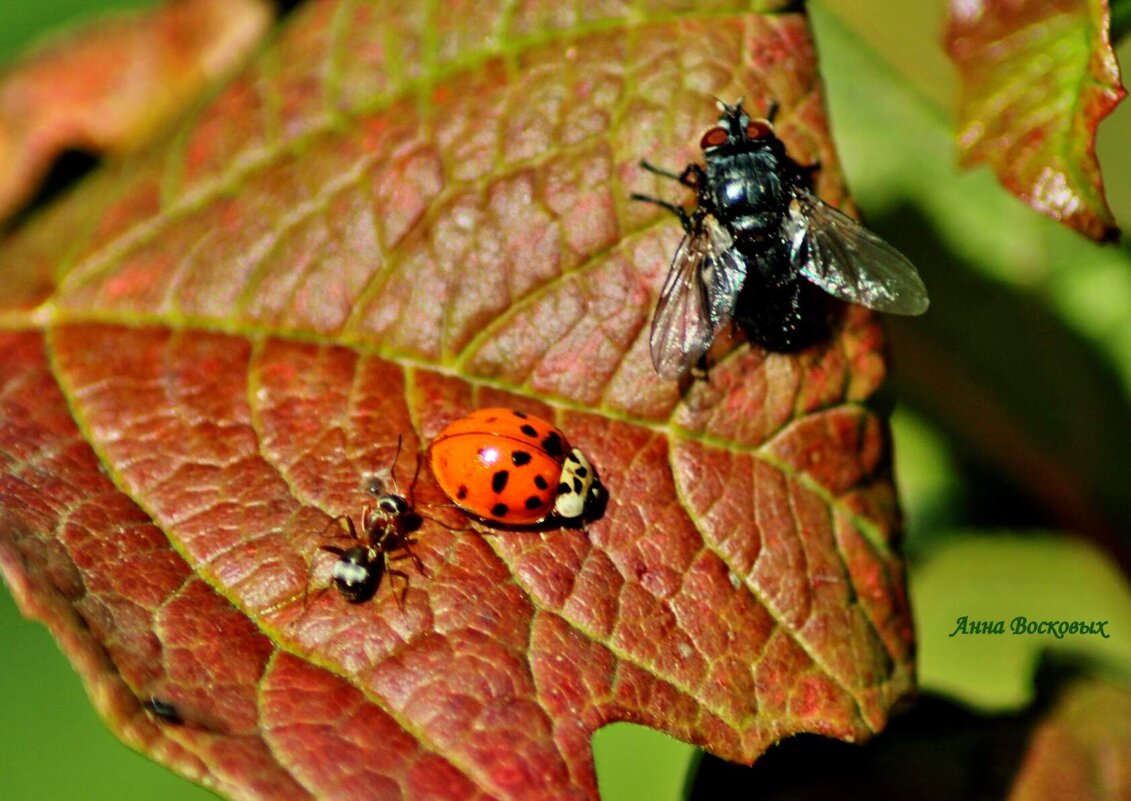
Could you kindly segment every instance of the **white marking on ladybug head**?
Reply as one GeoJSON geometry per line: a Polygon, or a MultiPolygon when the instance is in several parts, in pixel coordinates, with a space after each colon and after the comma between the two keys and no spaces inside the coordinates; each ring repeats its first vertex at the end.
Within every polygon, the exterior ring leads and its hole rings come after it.
{"type": "Polygon", "coordinates": [[[594,481],[594,472],[590,464],[580,450],[573,448],[563,463],[559,486],[554,508],[558,516],[569,519],[581,517],[585,510],[586,500],[594,481]]]}

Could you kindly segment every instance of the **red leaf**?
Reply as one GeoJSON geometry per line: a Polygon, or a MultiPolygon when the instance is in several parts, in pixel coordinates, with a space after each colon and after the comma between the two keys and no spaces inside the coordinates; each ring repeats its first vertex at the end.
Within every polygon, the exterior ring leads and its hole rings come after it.
{"type": "Polygon", "coordinates": [[[962,164],[966,167],[983,162],[989,163],[1005,187],[1036,210],[1095,239],[1114,239],[1119,233],[1104,197],[1102,178],[1094,150],[1096,128],[1126,94],[1108,36],[1110,14],[1106,0],[988,0],[984,2],[953,2],[945,44],[960,73],[962,93],[959,109],[959,144],[962,164]]]}
{"type": "Polygon", "coordinates": [[[241,63],[265,32],[271,17],[263,0],[179,0],[143,14],[103,21],[48,44],[0,77],[0,221],[16,210],[30,195],[54,159],[67,149],[117,154],[135,151],[147,144],[202,93],[206,87],[241,63]]]}
{"type": "Polygon", "coordinates": [[[740,348],[683,397],[650,367],[646,326],[679,233],[678,222],[626,201],[631,188],[647,188],[639,157],[680,164],[714,116],[712,95],[781,102],[780,129],[796,159],[821,162],[821,192],[842,198],[804,19],[796,15],[696,14],[649,25],[610,9],[602,19],[562,20],[525,7],[500,15],[459,5],[435,20],[409,6],[377,23],[366,3],[304,6],[268,56],[226,90],[168,150],[115,173],[102,173],[0,250],[15,290],[2,298],[4,375],[0,377],[0,558],[22,607],[53,627],[121,735],[178,769],[234,797],[595,797],[590,735],[615,719],[647,723],[735,760],[750,761],[775,740],[801,730],[860,740],[884,725],[889,708],[912,687],[912,646],[884,424],[864,403],[885,377],[878,324],[868,311],[847,307],[834,340],[793,357],[740,348]],[[596,465],[611,494],[607,513],[585,531],[514,532],[482,528],[451,508],[417,455],[454,416],[484,405],[513,405],[553,419],[596,465]],[[405,440],[397,476],[425,519],[416,548],[428,575],[413,574],[403,609],[389,581],[371,602],[351,607],[325,586],[332,557],[319,549],[336,515],[360,511],[366,476],[389,469],[400,436],[405,440]],[[149,697],[173,704],[184,726],[141,713],[149,697]]]}

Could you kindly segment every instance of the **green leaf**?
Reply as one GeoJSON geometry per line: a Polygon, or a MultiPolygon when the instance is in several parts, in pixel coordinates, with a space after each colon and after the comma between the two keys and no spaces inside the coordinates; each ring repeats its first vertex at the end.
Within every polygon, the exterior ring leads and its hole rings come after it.
{"type": "Polygon", "coordinates": [[[896,365],[893,386],[902,400],[936,424],[959,454],[990,468],[1058,526],[1126,547],[1131,498],[1125,491],[1126,456],[1131,448],[1131,420],[1126,412],[1131,376],[1131,350],[1125,324],[1131,317],[1131,258],[1125,249],[1100,246],[1026,210],[983,173],[954,174],[945,114],[877,61],[831,14],[814,14],[830,91],[831,114],[852,187],[869,224],[916,262],[932,295],[931,312],[916,320],[887,319],[896,365]]]}
{"type": "Polygon", "coordinates": [[[1038,211],[1100,241],[1119,236],[1104,196],[1102,180],[1094,149],[1096,127],[1126,94],[1108,35],[1109,15],[1107,0],[1026,0],[1022,2],[991,1],[976,3],[952,2],[946,44],[961,76],[958,141],[963,166],[989,162],[1005,187],[1038,211]]]}
{"type": "Polygon", "coordinates": [[[1085,543],[1041,533],[970,533],[947,541],[923,564],[915,567],[911,586],[920,646],[920,677],[923,689],[946,694],[979,708],[990,710],[1017,709],[1031,700],[1034,673],[1041,653],[1049,648],[1084,655],[1131,677],[1131,641],[1123,634],[1131,629],[1131,589],[1119,571],[1104,555],[1085,543]],[[1106,622],[1103,633],[1069,634],[1028,633],[1029,621],[1106,622]],[[1003,633],[970,633],[973,627],[959,623],[964,616],[970,622],[1002,622],[1003,633]],[[1015,628],[1024,625],[1024,631],[1015,634],[1015,628]]]}

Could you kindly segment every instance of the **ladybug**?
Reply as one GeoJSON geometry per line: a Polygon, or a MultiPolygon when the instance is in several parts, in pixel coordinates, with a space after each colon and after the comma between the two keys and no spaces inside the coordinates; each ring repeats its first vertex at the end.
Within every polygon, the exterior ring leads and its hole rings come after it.
{"type": "Polygon", "coordinates": [[[504,408],[484,408],[476,411],[452,423],[439,433],[430,446],[430,459],[433,472],[442,490],[457,506],[489,522],[520,526],[539,524],[552,516],[568,520],[588,520],[598,515],[605,492],[592,466],[580,450],[570,447],[563,433],[550,423],[523,412],[504,408]]]}

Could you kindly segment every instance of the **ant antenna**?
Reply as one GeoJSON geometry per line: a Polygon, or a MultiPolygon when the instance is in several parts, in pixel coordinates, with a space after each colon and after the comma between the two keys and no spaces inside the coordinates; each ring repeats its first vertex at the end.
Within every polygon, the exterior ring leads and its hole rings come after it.
{"type": "MultiPolygon", "coordinates": [[[[386,482],[378,475],[372,473],[365,482],[365,489],[371,495],[379,497],[387,493],[386,482]]],[[[397,445],[393,461],[390,468],[389,475],[392,484],[393,494],[399,495],[399,488],[395,473],[396,465],[399,459],[403,444],[403,436],[398,435],[397,445]]],[[[418,458],[418,470],[419,468],[419,456],[418,458]]]]}
{"type": "Polygon", "coordinates": [[[393,461],[390,470],[390,477],[393,485],[394,493],[399,495],[399,489],[395,474],[396,466],[402,449],[403,441],[403,435],[398,435],[397,445],[393,461]]]}

